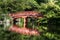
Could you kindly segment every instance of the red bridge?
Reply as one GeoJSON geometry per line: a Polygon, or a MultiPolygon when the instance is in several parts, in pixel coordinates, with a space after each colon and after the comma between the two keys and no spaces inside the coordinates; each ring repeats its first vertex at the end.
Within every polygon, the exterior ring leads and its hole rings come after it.
{"type": "Polygon", "coordinates": [[[26,27],[27,25],[26,21],[27,23],[27,17],[33,17],[38,18],[42,18],[44,16],[42,14],[34,11],[24,11],[26,12],[22,12],[12,13],[8,15],[10,16],[14,19],[13,20],[17,18],[24,18],[24,27],[23,28],[19,28],[17,25],[13,25],[13,27],[10,27],[9,30],[15,32],[22,34],[29,35],[39,35],[40,34],[37,30],[31,29],[26,27]]]}

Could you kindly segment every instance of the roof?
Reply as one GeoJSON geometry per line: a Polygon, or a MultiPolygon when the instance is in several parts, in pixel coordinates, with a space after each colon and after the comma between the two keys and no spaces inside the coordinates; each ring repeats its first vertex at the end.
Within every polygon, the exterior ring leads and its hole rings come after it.
{"type": "Polygon", "coordinates": [[[21,12],[12,13],[9,15],[13,17],[17,17],[28,16],[26,17],[33,16],[40,16],[41,18],[41,13],[40,13],[33,11],[25,11],[21,12]]]}

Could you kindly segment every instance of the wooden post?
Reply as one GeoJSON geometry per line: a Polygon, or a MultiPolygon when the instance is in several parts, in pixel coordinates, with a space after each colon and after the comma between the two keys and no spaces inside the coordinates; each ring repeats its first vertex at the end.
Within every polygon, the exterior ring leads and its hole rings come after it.
{"type": "Polygon", "coordinates": [[[26,19],[28,18],[24,17],[24,28],[25,28],[27,24],[27,20],[26,19]]]}

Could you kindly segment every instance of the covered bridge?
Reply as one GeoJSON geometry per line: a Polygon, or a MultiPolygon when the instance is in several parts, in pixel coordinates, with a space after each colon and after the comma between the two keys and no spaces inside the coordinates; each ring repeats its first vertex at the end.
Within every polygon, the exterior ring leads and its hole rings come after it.
{"type": "Polygon", "coordinates": [[[12,20],[20,18],[24,18],[24,27],[22,28],[18,28],[18,26],[17,25],[13,25],[13,27],[9,28],[9,30],[14,31],[18,33],[29,35],[39,35],[39,32],[35,30],[33,30],[29,28],[26,27],[28,19],[27,21],[28,16],[29,17],[30,17],[34,18],[32,17],[41,18],[44,16],[42,14],[34,11],[23,11],[25,12],[21,12],[11,13],[8,15],[14,19],[12,20]]]}

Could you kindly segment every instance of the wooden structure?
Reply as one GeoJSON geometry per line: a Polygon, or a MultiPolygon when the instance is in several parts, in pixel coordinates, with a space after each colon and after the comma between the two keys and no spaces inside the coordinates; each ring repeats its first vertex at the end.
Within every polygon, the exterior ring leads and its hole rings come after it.
{"type": "MultiPolygon", "coordinates": [[[[25,33],[29,35],[30,34],[30,35],[34,35],[35,34],[35,35],[38,34],[39,34],[38,31],[32,30],[31,32],[30,29],[26,27],[27,25],[27,17],[34,17],[38,18],[38,17],[42,18],[44,16],[42,14],[34,11],[24,11],[26,12],[22,12],[12,13],[8,15],[10,16],[14,19],[12,20],[20,18],[24,18],[24,27],[22,28],[20,28],[22,31],[22,29],[25,30],[29,30],[27,32],[23,31],[25,32],[22,32],[22,34],[26,34],[25,33]],[[34,32],[33,34],[32,31],[36,32],[36,34],[34,32]],[[28,32],[30,31],[30,33],[27,33],[28,32]]],[[[18,29],[20,29],[18,28],[17,27],[17,25],[16,27],[15,25],[11,28],[9,30],[15,31],[13,30],[14,28],[12,28],[15,27],[16,30],[16,28],[18,29]]],[[[18,32],[17,30],[16,32],[18,32]]],[[[21,31],[20,32],[21,34],[21,31]]]]}

